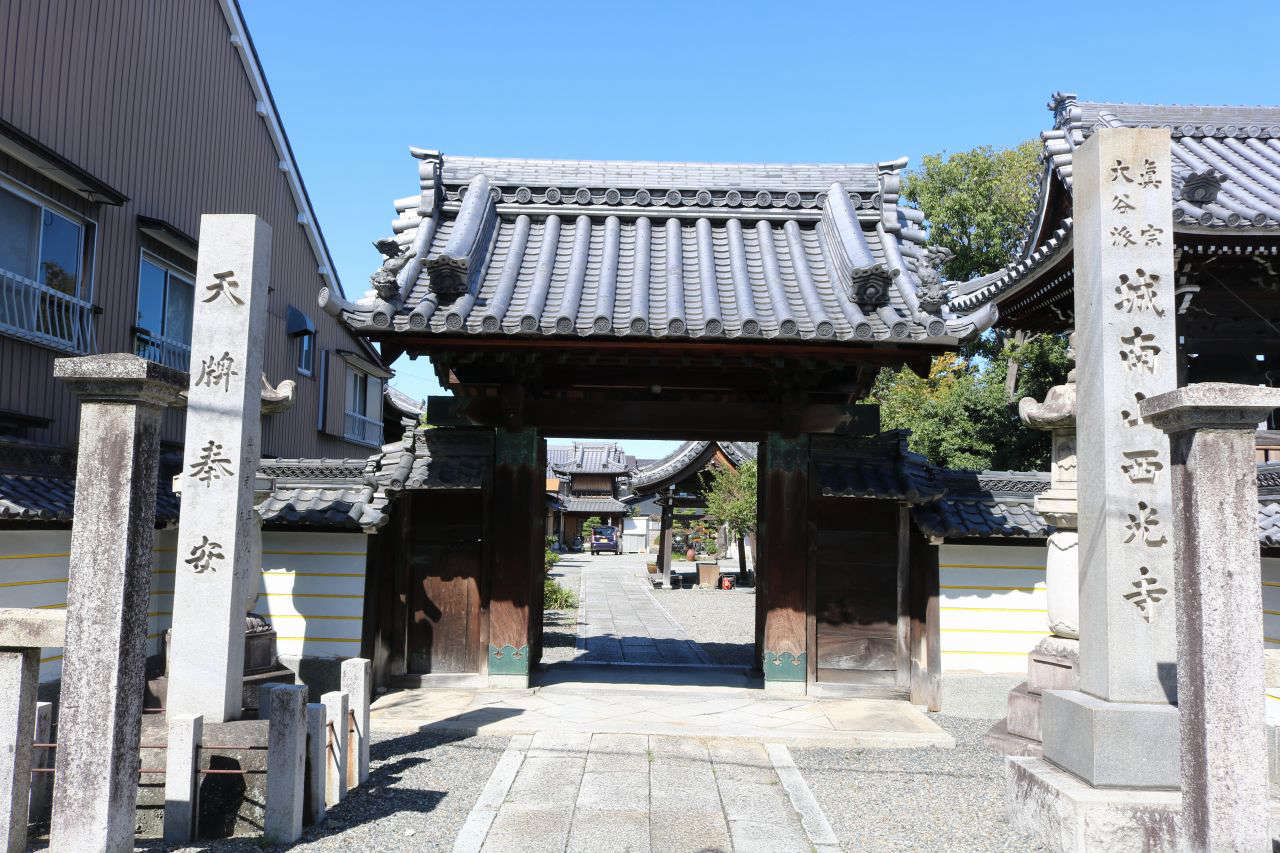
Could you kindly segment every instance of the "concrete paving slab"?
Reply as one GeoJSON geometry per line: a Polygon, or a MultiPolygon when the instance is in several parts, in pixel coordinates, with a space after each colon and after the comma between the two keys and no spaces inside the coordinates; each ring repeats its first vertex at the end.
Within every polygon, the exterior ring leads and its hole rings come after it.
{"type": "Polygon", "coordinates": [[[596,810],[580,811],[575,814],[567,846],[568,853],[647,853],[652,849],[665,853],[667,848],[651,848],[649,811],[647,807],[636,811],[614,810],[596,810]]]}

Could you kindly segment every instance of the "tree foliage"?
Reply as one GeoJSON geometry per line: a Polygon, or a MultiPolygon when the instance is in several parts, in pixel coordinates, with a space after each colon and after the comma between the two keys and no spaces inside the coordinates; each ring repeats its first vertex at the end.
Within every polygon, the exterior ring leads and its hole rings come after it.
{"type": "Polygon", "coordinates": [[[1032,212],[1039,173],[1040,142],[1028,141],[1013,148],[996,150],[988,145],[949,155],[944,153],[925,155],[919,169],[908,174],[901,194],[921,209],[930,226],[930,244],[950,250],[952,254],[941,270],[945,279],[961,281],[999,269],[1010,260],[1032,212]]]}
{"type": "MultiPolygon", "coordinates": [[[[880,372],[869,400],[880,404],[882,429],[911,429],[911,447],[937,464],[950,468],[1040,470],[1049,464],[1048,434],[1025,427],[1017,418],[1016,403],[1023,395],[1041,399],[1050,386],[1063,382],[1071,365],[1065,335],[1040,334],[1021,341],[998,329],[965,343],[960,353],[936,357],[926,378],[919,377],[907,368],[880,372]],[[1011,366],[1016,372],[1012,390],[1007,386],[1011,366]]],[[[1011,260],[1033,210],[1039,168],[1040,143],[1028,141],[1012,149],[996,150],[986,145],[962,153],[926,155],[920,168],[907,176],[902,195],[919,206],[930,226],[930,244],[952,252],[940,271],[944,279],[964,280],[997,270],[1011,260]]]]}
{"type": "Polygon", "coordinates": [[[1050,387],[1063,381],[1071,366],[1065,336],[1042,334],[1019,343],[1008,339],[990,362],[977,358],[967,360],[958,354],[946,354],[935,358],[928,377],[921,378],[905,367],[897,371],[881,371],[869,399],[880,404],[882,429],[911,429],[910,447],[943,467],[966,469],[1043,470],[1049,463],[1049,439],[1047,433],[1026,427],[1018,419],[1015,401],[1025,396],[1041,399],[1050,387]],[[1017,366],[1017,378],[1012,396],[1005,392],[1010,360],[1017,366]]]}
{"type": "Polygon", "coordinates": [[[705,496],[706,505],[705,518],[717,526],[726,525],[730,533],[735,538],[752,533],[756,529],[757,495],[757,468],[755,460],[747,460],[737,469],[720,465],[714,467],[711,474],[711,482],[705,496]]]}

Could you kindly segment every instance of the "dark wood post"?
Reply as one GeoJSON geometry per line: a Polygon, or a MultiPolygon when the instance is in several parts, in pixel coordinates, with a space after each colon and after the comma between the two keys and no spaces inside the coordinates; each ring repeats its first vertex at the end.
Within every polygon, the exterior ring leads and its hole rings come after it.
{"type": "Polygon", "coordinates": [[[757,571],[764,594],[763,667],[766,688],[791,692],[804,692],[808,669],[807,626],[807,582],[810,541],[807,509],[809,486],[809,436],[785,437],[778,433],[769,433],[762,472],[763,490],[762,530],[768,531],[761,543],[761,559],[757,571]]]}
{"type": "Polygon", "coordinates": [[[541,611],[531,599],[535,584],[541,588],[541,555],[543,472],[538,466],[539,442],[535,429],[498,427],[496,431],[493,476],[488,496],[489,508],[486,533],[490,553],[488,674],[489,684],[497,686],[527,686],[533,654],[537,652],[532,610],[541,611]]]}
{"type": "Polygon", "coordinates": [[[658,565],[664,588],[671,588],[672,534],[674,507],[673,487],[670,487],[662,501],[662,510],[659,543],[658,565]]]}
{"type": "Polygon", "coordinates": [[[928,542],[914,527],[909,538],[909,585],[911,605],[911,668],[910,701],[914,704],[927,706],[929,711],[941,711],[941,659],[939,614],[939,547],[928,542]]]}

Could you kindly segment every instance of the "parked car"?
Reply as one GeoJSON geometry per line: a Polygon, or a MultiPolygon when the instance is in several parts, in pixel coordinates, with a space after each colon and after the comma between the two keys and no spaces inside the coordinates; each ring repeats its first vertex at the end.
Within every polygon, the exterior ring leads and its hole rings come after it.
{"type": "Polygon", "coordinates": [[[618,531],[616,527],[610,526],[598,526],[593,528],[590,545],[590,550],[593,555],[602,552],[611,552],[615,554],[619,553],[618,531]]]}

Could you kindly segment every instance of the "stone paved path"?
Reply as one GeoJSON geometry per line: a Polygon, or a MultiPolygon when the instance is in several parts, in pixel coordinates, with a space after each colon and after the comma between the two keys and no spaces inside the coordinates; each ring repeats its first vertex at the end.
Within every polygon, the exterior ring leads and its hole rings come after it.
{"type": "Polygon", "coordinates": [[[669,852],[774,851],[781,853],[840,850],[835,834],[783,745],[751,742],[623,734],[543,733],[513,737],[456,840],[453,853],[550,853],[669,852]]]}
{"type": "Polygon", "coordinates": [[[713,660],[701,646],[692,640],[655,598],[645,570],[645,555],[600,555],[578,557],[581,561],[581,605],[579,623],[579,653],[576,662],[675,665],[714,665],[713,660]]]}
{"type": "Polygon", "coordinates": [[[604,733],[753,739],[784,742],[793,745],[857,747],[952,747],[955,741],[920,711],[905,701],[881,699],[830,699],[772,696],[757,687],[713,686],[694,683],[712,671],[701,669],[659,669],[643,667],[566,666],[558,669],[569,679],[527,690],[422,688],[396,691],[377,698],[372,707],[372,725],[375,729],[411,732],[421,729],[490,735],[548,733],[604,733]],[[642,671],[650,683],[633,683],[642,671]]]}

